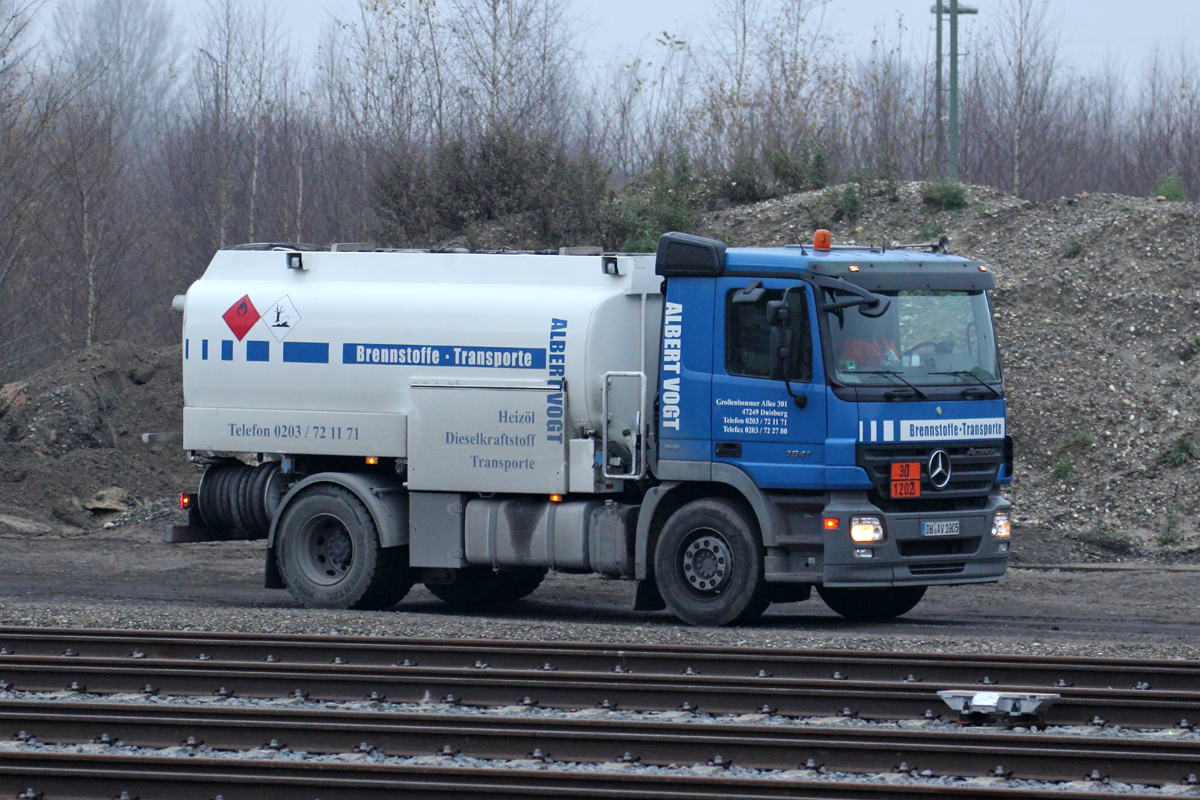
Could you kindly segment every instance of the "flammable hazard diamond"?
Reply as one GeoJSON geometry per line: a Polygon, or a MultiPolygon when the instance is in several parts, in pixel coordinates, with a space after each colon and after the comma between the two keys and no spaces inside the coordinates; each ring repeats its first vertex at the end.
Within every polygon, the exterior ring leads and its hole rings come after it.
{"type": "Polygon", "coordinates": [[[237,301],[221,316],[240,342],[261,317],[248,295],[245,295],[237,301]]]}

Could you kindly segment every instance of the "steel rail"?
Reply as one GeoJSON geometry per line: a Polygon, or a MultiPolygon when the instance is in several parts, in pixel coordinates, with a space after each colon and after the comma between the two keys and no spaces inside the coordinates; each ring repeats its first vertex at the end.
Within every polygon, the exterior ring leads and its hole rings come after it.
{"type": "Polygon", "coordinates": [[[1052,781],[1084,780],[1094,773],[1104,779],[1152,785],[1187,782],[1200,763],[1200,741],[962,731],[933,731],[862,728],[523,717],[450,714],[358,712],[250,707],[155,706],[137,703],[65,703],[50,701],[0,701],[0,737],[58,744],[102,742],[161,749],[193,742],[188,753],[203,755],[202,746],[220,750],[252,750],[266,747],[324,754],[378,751],[389,756],[418,756],[453,752],[480,759],[525,759],[533,757],[580,763],[637,762],[646,765],[730,764],[761,770],[791,770],[811,764],[840,772],[882,772],[928,770],[938,776],[980,777],[1001,774],[1018,779],[1052,781]]]}
{"type": "MultiPolygon", "coordinates": [[[[413,703],[441,702],[477,706],[539,705],[560,708],[602,707],[652,711],[689,710],[718,714],[741,714],[765,710],[790,716],[855,716],[868,719],[928,718],[949,712],[937,694],[938,689],[979,690],[977,685],[694,675],[646,675],[619,673],[408,667],[375,667],[341,664],[288,664],[6,655],[0,657],[0,687],[37,692],[70,690],[103,694],[146,691],[174,695],[216,695],[275,698],[299,695],[315,700],[350,701],[377,699],[413,703]]],[[[1200,721],[1200,694],[1153,690],[1078,689],[1064,686],[1045,720],[1051,724],[1091,724],[1097,719],[1128,727],[1171,728],[1188,720],[1200,721]]],[[[1015,691],[1036,691],[1037,687],[1007,687],[1015,691]]]]}
{"type": "Polygon", "coordinates": [[[1145,687],[1160,690],[1200,692],[1200,661],[1077,658],[854,651],[639,645],[615,647],[600,644],[359,637],[144,631],[119,631],[0,627],[0,649],[13,653],[51,656],[70,650],[78,655],[116,658],[138,653],[152,659],[194,660],[201,655],[215,660],[257,662],[270,658],[278,662],[298,664],[328,663],[337,658],[354,665],[375,666],[409,663],[429,667],[472,667],[477,661],[498,669],[525,670],[551,668],[574,672],[603,672],[617,667],[640,674],[676,675],[687,671],[708,676],[753,676],[761,673],[779,678],[848,678],[861,681],[900,681],[1030,687],[1121,688],[1145,687]]]}
{"type": "Polygon", "coordinates": [[[294,800],[298,797],[319,797],[323,800],[368,800],[403,797],[407,800],[518,800],[531,797],[592,798],[599,800],[815,800],[838,799],[911,800],[918,798],[976,798],[980,800],[1063,800],[1063,791],[1032,789],[874,782],[760,779],[610,772],[405,766],[249,760],[228,758],[129,756],[64,753],[25,753],[0,750],[0,792],[32,792],[30,796],[106,800],[121,796],[183,800],[211,800],[217,793],[230,798],[252,797],[256,800],[294,800]]]}

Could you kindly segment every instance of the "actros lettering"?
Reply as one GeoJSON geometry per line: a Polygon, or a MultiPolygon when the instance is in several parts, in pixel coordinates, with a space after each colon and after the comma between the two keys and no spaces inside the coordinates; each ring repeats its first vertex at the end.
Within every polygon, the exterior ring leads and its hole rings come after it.
{"type": "Polygon", "coordinates": [[[663,377],[660,404],[661,427],[680,430],[680,379],[682,350],[681,345],[683,310],[681,303],[666,302],[664,313],[662,368],[663,377]],[[673,378],[668,373],[674,373],[673,378]]]}
{"type": "Polygon", "coordinates": [[[549,342],[548,386],[557,390],[548,393],[546,417],[547,440],[562,444],[564,433],[564,411],[565,355],[567,340],[567,320],[552,318],[549,342]]]}

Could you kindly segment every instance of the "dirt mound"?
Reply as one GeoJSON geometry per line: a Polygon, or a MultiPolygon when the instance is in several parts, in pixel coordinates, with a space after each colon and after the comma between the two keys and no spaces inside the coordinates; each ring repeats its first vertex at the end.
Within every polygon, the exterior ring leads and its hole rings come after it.
{"type": "Polygon", "coordinates": [[[181,353],[179,346],[150,351],[121,341],[93,346],[21,381],[0,387],[0,524],[27,531],[94,527],[126,509],[169,496],[197,480],[197,467],[190,465],[178,444],[144,444],[141,433],[182,431],[181,353]]]}
{"type": "Polygon", "coordinates": [[[1024,202],[984,187],[967,187],[966,206],[955,211],[935,210],[922,201],[920,184],[858,187],[859,214],[850,221],[843,188],[802,194],[715,213],[706,218],[707,233],[725,236],[732,244],[781,244],[811,239],[815,227],[831,227],[836,243],[883,244],[950,237],[952,251],[989,261],[997,276],[996,313],[1008,388],[1010,430],[1017,442],[1016,476],[1010,492],[1018,521],[1025,529],[1071,539],[1055,552],[1074,559],[1117,559],[1140,555],[1172,561],[1200,561],[1200,424],[1200,217],[1196,205],[1109,195],[1082,195],[1043,203],[1024,202]]]}

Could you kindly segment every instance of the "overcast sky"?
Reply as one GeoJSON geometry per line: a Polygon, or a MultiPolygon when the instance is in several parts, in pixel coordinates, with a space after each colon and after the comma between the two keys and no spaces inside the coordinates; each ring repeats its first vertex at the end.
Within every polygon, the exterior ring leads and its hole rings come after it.
{"type": "MultiPolygon", "coordinates": [[[[1181,44],[1196,50],[1200,31],[1200,4],[1193,0],[1159,0],[1154,3],[1131,3],[1126,0],[1051,0],[1051,13],[1059,18],[1063,55],[1086,70],[1109,53],[1130,68],[1138,68],[1156,46],[1173,53],[1181,44]]],[[[583,44],[596,63],[608,63],[606,54],[616,51],[633,52],[641,42],[666,30],[692,41],[702,41],[706,24],[713,14],[712,0],[572,0],[572,9],[585,32],[583,44]]],[[[868,46],[877,25],[893,27],[901,14],[914,42],[923,46],[932,29],[931,0],[832,0],[826,11],[826,29],[843,33],[848,47],[859,50],[868,46]]],[[[281,0],[300,53],[315,52],[318,31],[326,24],[331,14],[354,17],[357,0],[281,0]]],[[[204,0],[167,0],[175,10],[177,20],[186,27],[204,0]]],[[[964,29],[980,26],[998,0],[964,0],[980,9],[979,18],[964,17],[964,29]]]]}

